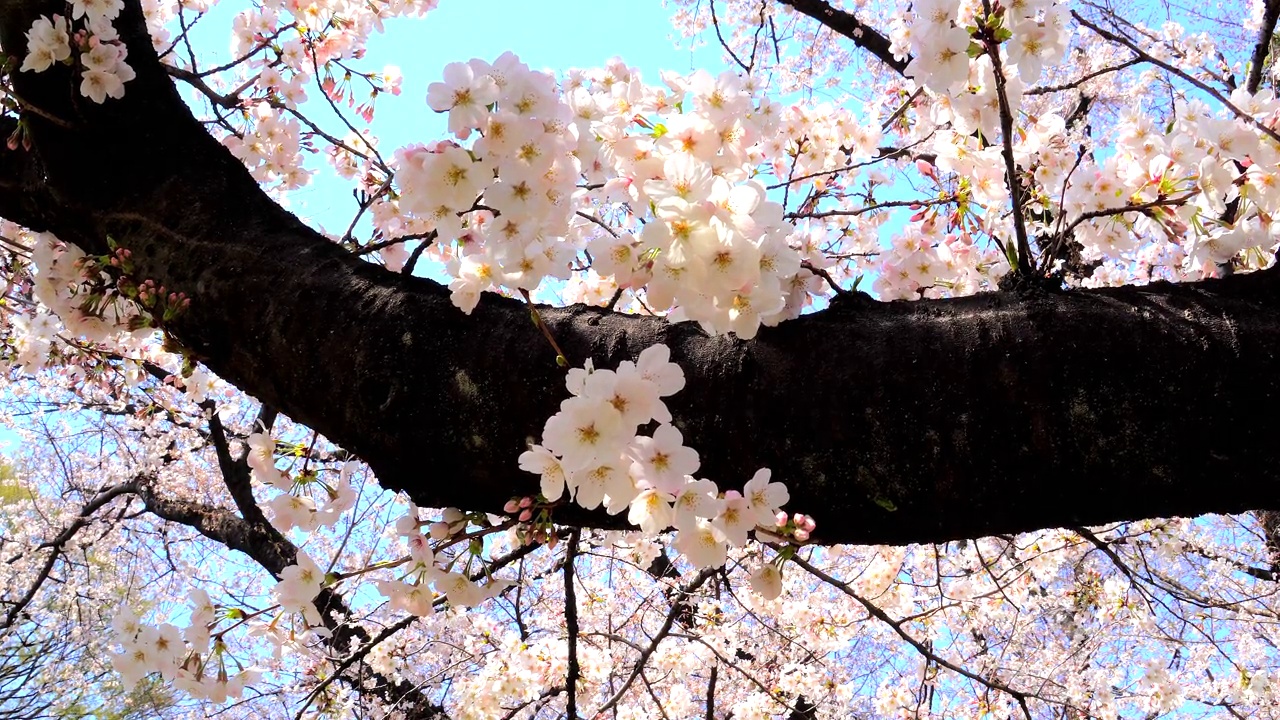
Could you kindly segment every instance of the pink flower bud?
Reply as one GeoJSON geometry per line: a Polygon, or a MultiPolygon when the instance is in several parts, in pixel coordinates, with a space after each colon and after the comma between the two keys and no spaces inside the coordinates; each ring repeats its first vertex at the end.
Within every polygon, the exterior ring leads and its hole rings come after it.
{"type": "Polygon", "coordinates": [[[797,513],[792,517],[793,521],[797,527],[803,526],[807,516],[802,513],[797,513]]]}
{"type": "Polygon", "coordinates": [[[787,524],[788,516],[786,512],[779,510],[775,517],[775,522],[778,527],[783,527],[787,524]]]}
{"type": "Polygon", "coordinates": [[[532,506],[533,502],[533,498],[525,496],[519,500],[519,508],[528,508],[532,506]]]}
{"type": "Polygon", "coordinates": [[[509,513],[513,513],[517,512],[520,508],[519,503],[514,499],[513,499],[506,502],[504,506],[504,512],[509,513]]]}
{"type": "Polygon", "coordinates": [[[802,529],[798,529],[794,532],[793,536],[796,542],[802,543],[807,542],[810,536],[809,531],[802,529]]]}
{"type": "Polygon", "coordinates": [[[532,518],[533,514],[531,509],[527,508],[521,511],[518,518],[520,522],[528,522],[532,518]]]}
{"type": "Polygon", "coordinates": [[[805,522],[802,529],[808,533],[812,533],[816,526],[816,522],[814,521],[812,517],[806,517],[805,522]]]}
{"type": "Polygon", "coordinates": [[[926,177],[937,179],[934,167],[932,164],[922,159],[917,159],[915,163],[918,171],[926,177]]]}

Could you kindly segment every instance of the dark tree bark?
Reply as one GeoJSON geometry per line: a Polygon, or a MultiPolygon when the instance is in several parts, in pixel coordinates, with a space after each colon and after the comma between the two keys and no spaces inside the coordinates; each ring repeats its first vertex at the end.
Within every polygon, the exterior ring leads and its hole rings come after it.
{"type": "Polygon", "coordinates": [[[904,74],[911,58],[899,59],[894,56],[890,48],[892,43],[883,33],[864,23],[854,14],[835,7],[824,0],[776,0],[781,4],[792,8],[853,42],[856,46],[866,51],[900,74],[904,74]]]}
{"type": "MultiPolygon", "coordinates": [[[[656,342],[667,343],[689,382],[669,403],[685,438],[703,457],[703,475],[731,489],[765,466],[792,491],[788,509],[815,515],[823,542],[898,543],[931,541],[1125,519],[1280,507],[1275,490],[1280,469],[1280,278],[1272,271],[1208,282],[1086,291],[994,293],[953,300],[902,303],[836,302],[833,309],[763,330],[755,341],[707,336],[695,326],[576,307],[541,312],[575,366],[589,357],[609,368],[656,342]]],[[[22,118],[33,142],[31,151],[0,151],[0,215],[101,254],[109,237],[133,251],[137,280],[149,279],[192,297],[191,309],[166,327],[175,339],[219,375],[361,456],[386,487],[406,490],[420,505],[496,510],[511,496],[536,492],[537,478],[519,471],[515,459],[566,395],[562,373],[522,304],[488,295],[470,317],[452,307],[445,287],[386,271],[349,255],[272,202],[244,170],[192,117],[152,51],[136,0],[128,0],[119,26],[137,75],[123,99],[98,106],[77,98],[69,68],[13,75],[18,95],[58,123],[28,110],[22,118]]],[[[29,0],[0,0],[0,40],[7,55],[22,56],[31,21],[63,7],[29,0]]],[[[565,509],[559,519],[579,525],[619,526],[620,518],[565,509]]]]}

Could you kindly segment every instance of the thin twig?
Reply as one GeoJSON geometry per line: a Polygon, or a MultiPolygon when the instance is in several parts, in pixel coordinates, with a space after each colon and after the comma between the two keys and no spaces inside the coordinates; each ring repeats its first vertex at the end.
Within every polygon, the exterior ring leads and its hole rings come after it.
{"type": "Polygon", "coordinates": [[[1142,61],[1138,58],[1132,58],[1118,65],[1102,68],[1085,74],[1079,78],[1060,84],[1033,87],[1024,91],[1025,96],[1048,94],[1077,88],[1087,82],[1103,75],[1121,71],[1138,64],[1142,61]]]}
{"type": "Polygon", "coordinates": [[[550,332],[533,302],[527,289],[521,288],[520,291],[529,306],[532,320],[550,344],[557,355],[557,363],[563,367],[567,367],[568,363],[568,358],[558,344],[550,332]]]}
{"type": "Polygon", "coordinates": [[[580,675],[580,668],[577,653],[577,642],[579,630],[574,583],[575,563],[581,533],[580,529],[575,529],[566,544],[566,555],[563,568],[565,600],[565,615],[567,638],[566,713],[568,720],[577,720],[577,685],[580,675]]]}
{"type": "Polygon", "coordinates": [[[1080,224],[1088,220],[1131,212],[1139,212],[1158,207],[1168,207],[1183,204],[1197,193],[1193,191],[1180,196],[1170,198],[1160,197],[1151,201],[1144,203],[1116,208],[1107,208],[1084,213],[1071,222],[1060,235],[1065,237],[1080,224]]]}
{"type": "Polygon", "coordinates": [[[709,4],[710,8],[710,12],[716,36],[722,47],[743,71],[750,74],[752,67],[741,60],[727,42],[723,38],[715,9],[715,0],[710,0],[709,4]]]}
{"type": "Polygon", "coordinates": [[[887,625],[901,638],[913,647],[923,656],[938,665],[977,682],[1010,695],[1017,701],[1024,715],[1028,720],[1032,717],[1026,703],[1027,693],[1014,689],[998,681],[983,677],[949,661],[937,655],[925,645],[903,629],[901,620],[896,621],[878,606],[854,592],[847,584],[829,575],[800,556],[792,556],[792,561],[805,570],[856,601],[871,615],[887,625]]]}
{"type": "Polygon", "coordinates": [[[1244,121],[1258,129],[1274,141],[1280,144],[1280,134],[1241,109],[1215,89],[1197,78],[1169,63],[1152,56],[1128,39],[1111,32],[1089,21],[1075,11],[1071,11],[1072,18],[1105,39],[1124,46],[1140,57],[1143,61],[1157,66],[1171,73],[1209,95],[1231,111],[1239,119],[1244,121]]]}
{"type": "Polygon", "coordinates": [[[663,624],[651,641],[640,653],[628,678],[614,695],[601,706],[591,717],[598,717],[618,704],[634,682],[657,647],[671,632],[675,620],[683,611],[682,605],[687,597],[700,587],[719,570],[715,568],[704,568],[688,583],[673,594],[671,608],[663,624]]]}

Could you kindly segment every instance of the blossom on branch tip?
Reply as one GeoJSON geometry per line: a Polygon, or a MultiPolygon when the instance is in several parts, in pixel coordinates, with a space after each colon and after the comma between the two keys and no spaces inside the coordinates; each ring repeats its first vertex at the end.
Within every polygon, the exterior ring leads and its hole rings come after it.
{"type": "Polygon", "coordinates": [[[698,520],[693,527],[678,531],[674,544],[675,548],[689,560],[696,568],[710,568],[723,566],[727,558],[727,546],[722,536],[716,532],[710,523],[704,520],[698,520]]]}
{"type": "Polygon", "coordinates": [[[26,34],[27,40],[27,53],[19,70],[26,71],[41,72],[51,67],[53,63],[67,61],[71,55],[70,39],[65,29],[66,21],[63,16],[55,14],[51,19],[43,16],[36,19],[26,34]]]}
{"type": "Polygon", "coordinates": [[[476,72],[468,63],[454,62],[444,68],[442,82],[431,83],[428,87],[427,103],[435,112],[449,112],[449,130],[460,139],[466,139],[472,130],[481,127],[488,112],[488,106],[498,100],[499,88],[493,78],[486,74],[476,72]]]}
{"type": "Polygon", "coordinates": [[[753,573],[750,578],[751,588],[767,600],[773,600],[780,596],[783,590],[782,573],[774,563],[765,563],[753,573]]]}

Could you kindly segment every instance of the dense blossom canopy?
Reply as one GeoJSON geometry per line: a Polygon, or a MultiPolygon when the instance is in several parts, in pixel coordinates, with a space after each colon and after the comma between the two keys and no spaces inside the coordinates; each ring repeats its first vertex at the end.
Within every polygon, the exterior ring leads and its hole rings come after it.
{"type": "Polygon", "coordinates": [[[430,22],[435,0],[253,2],[233,15],[230,55],[212,66],[192,48],[196,22],[219,17],[204,0],[3,0],[0,180],[0,422],[15,443],[0,475],[0,717],[817,718],[1259,718],[1280,716],[1280,528],[1275,407],[1280,398],[1280,109],[1272,53],[1280,0],[1253,0],[1243,18],[1159,3],[1119,7],[1082,0],[831,2],[824,0],[676,0],[673,23],[684,36],[718,45],[731,69],[644,77],[620,58],[592,70],[535,71],[512,53],[448,63],[428,87],[422,111],[445,115],[448,135],[390,149],[378,141],[378,99],[401,92],[401,69],[365,67],[364,52],[388,23],[430,22]],[[309,228],[277,204],[319,179],[346,182],[356,200],[339,233],[309,228]]]}

